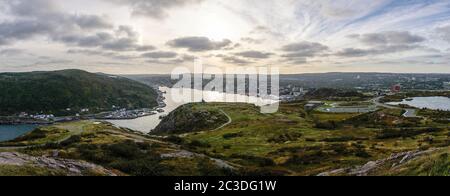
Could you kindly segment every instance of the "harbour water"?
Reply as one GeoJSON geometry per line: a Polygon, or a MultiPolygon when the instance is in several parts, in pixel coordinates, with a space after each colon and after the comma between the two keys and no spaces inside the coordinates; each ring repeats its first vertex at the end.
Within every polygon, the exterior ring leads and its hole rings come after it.
{"type": "Polygon", "coordinates": [[[248,103],[260,106],[266,105],[274,102],[273,100],[263,99],[252,96],[241,95],[235,94],[230,94],[211,91],[205,91],[193,89],[173,89],[165,87],[160,87],[160,91],[165,92],[163,95],[165,99],[164,98],[165,107],[161,108],[165,111],[155,115],[147,116],[135,119],[125,120],[107,120],[116,126],[121,127],[127,128],[146,133],[148,133],[155,128],[161,121],[161,117],[165,116],[177,108],[185,104],[205,101],[206,102],[248,103]],[[177,99],[178,100],[174,100],[173,97],[177,99]],[[175,94],[178,95],[171,96],[175,94]]]}
{"type": "Polygon", "coordinates": [[[395,102],[389,103],[387,104],[394,105],[398,105],[403,104],[422,109],[423,108],[425,108],[433,110],[441,110],[450,111],[450,98],[446,97],[413,97],[415,98],[406,99],[401,102],[395,102]]]}
{"type": "Polygon", "coordinates": [[[37,128],[37,125],[0,125],[0,142],[11,140],[16,138],[20,136],[30,132],[37,128]]]}

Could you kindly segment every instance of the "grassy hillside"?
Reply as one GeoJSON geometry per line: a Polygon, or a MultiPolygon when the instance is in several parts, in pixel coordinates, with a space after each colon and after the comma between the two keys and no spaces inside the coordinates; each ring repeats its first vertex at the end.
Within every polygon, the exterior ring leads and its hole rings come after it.
{"type": "MultiPolygon", "coordinates": [[[[209,103],[200,106],[212,110],[222,110],[232,118],[232,123],[221,129],[210,131],[184,134],[173,140],[194,152],[200,152],[212,157],[222,159],[243,166],[248,174],[269,175],[315,175],[337,169],[359,166],[369,162],[386,158],[394,154],[418,150],[422,151],[435,148],[448,148],[450,144],[449,124],[431,121],[416,122],[414,128],[409,124],[410,120],[403,117],[401,112],[384,109],[371,114],[339,114],[315,112],[305,113],[302,103],[282,104],[278,113],[272,114],[261,114],[256,106],[244,104],[209,103]],[[331,120],[337,125],[332,128],[316,126],[318,122],[327,122],[331,120]],[[376,115],[383,116],[379,119],[365,120],[365,116],[376,115]],[[358,123],[362,120],[366,123],[358,123]],[[385,124],[380,124],[381,120],[385,124]]],[[[388,171],[382,175],[391,175],[388,171]]],[[[405,173],[391,173],[400,175],[405,173]]]]}
{"type": "Polygon", "coordinates": [[[178,108],[167,116],[162,121],[156,128],[152,133],[165,134],[177,134],[184,133],[205,131],[217,128],[229,121],[228,117],[224,113],[218,109],[209,107],[202,107],[206,104],[188,104],[178,108]]]}
{"type": "MultiPolygon", "coordinates": [[[[108,171],[112,171],[117,175],[148,176],[196,176],[219,175],[230,175],[238,172],[236,168],[226,162],[203,155],[187,151],[169,142],[125,129],[117,128],[110,124],[91,121],[77,121],[79,122],[60,123],[38,129],[24,136],[13,141],[0,143],[0,177],[6,175],[73,175],[62,170],[56,170],[49,164],[33,164],[18,162],[14,156],[2,156],[2,152],[7,153],[17,153],[32,160],[37,159],[74,160],[82,166],[89,165],[91,166],[76,175],[108,175],[108,171]],[[3,149],[1,146],[9,146],[3,149]]],[[[64,169],[64,165],[60,166],[64,169]]]]}
{"type": "Polygon", "coordinates": [[[76,113],[83,108],[88,108],[92,111],[96,111],[111,110],[112,105],[129,108],[137,108],[152,107],[157,105],[156,99],[157,93],[151,88],[143,84],[128,79],[97,74],[90,73],[79,70],[62,70],[64,71],[42,72],[16,73],[4,73],[0,74],[0,109],[0,115],[13,115],[21,112],[36,113],[40,112],[64,115],[68,113],[76,113]],[[71,108],[72,112],[67,112],[65,108],[71,108]]]}
{"type": "MultiPolygon", "coordinates": [[[[187,105],[185,112],[208,111],[216,111],[233,120],[224,124],[213,123],[200,126],[187,133],[185,128],[178,132],[173,132],[166,137],[146,135],[115,127],[108,123],[85,121],[62,123],[41,127],[30,133],[12,141],[0,143],[0,151],[15,152],[38,158],[48,157],[58,160],[79,160],[98,165],[109,171],[118,171],[117,175],[158,176],[195,175],[241,175],[245,176],[288,175],[301,176],[320,175],[449,175],[450,124],[429,119],[418,122],[412,128],[399,112],[386,108],[371,114],[338,114],[315,112],[306,113],[303,108],[304,103],[281,104],[279,112],[272,114],[261,114],[259,108],[253,105],[234,103],[198,103],[187,105]],[[317,122],[327,122],[333,120],[337,126],[331,129],[317,126],[317,122]],[[364,116],[375,116],[383,116],[372,121],[365,120],[364,116]],[[382,126],[378,125],[381,120],[385,122],[382,126]],[[363,120],[367,123],[357,123],[363,120]]],[[[40,175],[59,174],[60,171],[48,171],[44,168],[13,167],[9,164],[0,164],[0,175],[14,173],[27,175],[36,174],[40,175]]],[[[193,114],[180,114],[187,117],[193,114]]],[[[91,169],[87,168],[88,176],[91,169]]]]}

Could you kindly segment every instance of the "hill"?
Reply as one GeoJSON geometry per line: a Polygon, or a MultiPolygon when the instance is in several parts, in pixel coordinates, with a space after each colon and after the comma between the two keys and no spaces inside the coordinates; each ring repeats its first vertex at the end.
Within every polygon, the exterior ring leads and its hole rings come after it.
{"type": "Polygon", "coordinates": [[[126,129],[116,127],[106,122],[84,121],[58,123],[45,127],[41,127],[13,141],[0,143],[0,176],[4,175],[10,176],[112,176],[118,175],[145,176],[213,176],[238,175],[239,168],[224,161],[212,158],[204,154],[191,152],[169,142],[126,129]],[[5,148],[1,146],[10,146],[5,148]]]}
{"type": "Polygon", "coordinates": [[[156,106],[157,93],[150,87],[132,80],[120,77],[101,74],[96,74],[78,70],[61,70],[63,71],[41,72],[15,73],[4,73],[0,74],[0,109],[0,115],[16,115],[21,112],[36,113],[51,113],[57,115],[68,115],[79,112],[82,108],[89,108],[91,112],[95,112],[109,110],[114,106],[125,108],[148,108],[156,106]],[[71,109],[69,112],[67,108],[71,109]]]}
{"type": "Polygon", "coordinates": [[[202,104],[189,104],[182,106],[178,108],[167,116],[162,121],[155,129],[152,133],[161,134],[175,134],[195,132],[205,131],[214,129],[219,127],[229,121],[228,117],[221,111],[215,108],[206,107],[202,104]]]}

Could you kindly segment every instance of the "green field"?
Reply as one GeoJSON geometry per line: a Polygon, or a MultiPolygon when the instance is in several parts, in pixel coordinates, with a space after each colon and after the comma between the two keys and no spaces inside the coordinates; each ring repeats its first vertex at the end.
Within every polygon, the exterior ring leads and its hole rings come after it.
{"type": "MultiPolygon", "coordinates": [[[[254,169],[263,168],[267,171],[280,172],[287,175],[315,175],[321,172],[355,165],[364,164],[369,161],[384,158],[396,153],[413,150],[450,146],[448,124],[433,124],[442,128],[438,131],[430,133],[409,130],[410,135],[403,135],[396,133],[402,131],[394,121],[391,128],[387,124],[386,128],[370,128],[371,122],[366,122],[366,126],[355,127],[350,123],[340,124],[361,114],[332,114],[315,112],[306,115],[301,104],[282,104],[279,113],[271,114],[260,114],[255,106],[243,104],[216,104],[205,104],[203,107],[219,108],[229,114],[233,120],[232,124],[222,129],[211,132],[192,133],[184,137],[187,143],[198,142],[205,145],[191,148],[197,151],[254,169]],[[315,128],[314,123],[318,121],[324,122],[333,121],[338,125],[336,129],[330,130],[315,128]],[[382,134],[387,134],[391,136],[380,139],[382,134]],[[392,134],[384,129],[394,129],[392,134]],[[426,140],[433,137],[433,142],[426,140]]],[[[391,117],[383,120],[396,121],[401,118],[401,112],[390,110],[384,110],[385,115],[391,117]]],[[[426,130],[427,126],[420,124],[416,125],[426,130]]]]}

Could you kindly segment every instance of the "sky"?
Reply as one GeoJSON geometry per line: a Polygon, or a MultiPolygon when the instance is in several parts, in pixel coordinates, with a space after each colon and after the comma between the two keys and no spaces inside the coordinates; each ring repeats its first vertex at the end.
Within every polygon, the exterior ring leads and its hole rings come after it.
{"type": "Polygon", "coordinates": [[[450,0],[231,0],[0,0],[0,72],[15,72],[74,69],[115,74],[168,74],[176,67],[182,66],[193,69],[194,59],[202,59],[204,66],[221,69],[245,67],[279,67],[282,73],[366,72],[425,73],[450,73],[450,0]]]}

